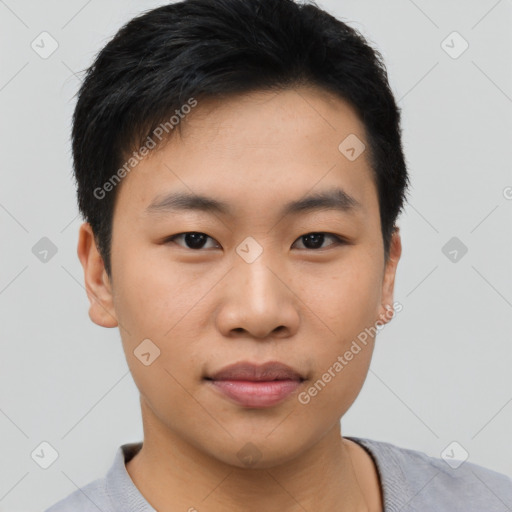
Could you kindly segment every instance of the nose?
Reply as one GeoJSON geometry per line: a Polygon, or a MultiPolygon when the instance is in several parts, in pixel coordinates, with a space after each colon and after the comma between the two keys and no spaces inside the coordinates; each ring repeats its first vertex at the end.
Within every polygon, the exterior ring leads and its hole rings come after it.
{"type": "Polygon", "coordinates": [[[230,282],[222,296],[222,303],[216,319],[219,329],[225,337],[237,337],[242,336],[260,339],[289,337],[296,333],[300,322],[299,306],[300,302],[289,283],[289,279],[282,267],[268,262],[262,255],[251,264],[239,259],[229,274],[230,282]]]}

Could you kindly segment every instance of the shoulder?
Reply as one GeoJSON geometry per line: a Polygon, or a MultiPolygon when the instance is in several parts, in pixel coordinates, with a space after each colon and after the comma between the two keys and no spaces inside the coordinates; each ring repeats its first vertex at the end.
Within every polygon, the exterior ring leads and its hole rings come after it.
{"type": "Polygon", "coordinates": [[[451,460],[450,464],[441,458],[430,456],[421,451],[404,448],[390,443],[362,438],[347,437],[363,446],[372,455],[377,467],[383,489],[383,496],[387,510],[419,511],[423,510],[450,511],[506,512],[512,510],[512,479],[505,475],[468,461],[462,462],[451,460]]]}
{"type": "Polygon", "coordinates": [[[118,447],[112,464],[105,476],[99,478],[76,490],[43,512],[112,512],[116,510],[124,512],[134,511],[143,512],[154,512],[154,510],[145,499],[135,486],[128,473],[125,464],[142,448],[142,442],[125,443],[118,447]]]}
{"type": "Polygon", "coordinates": [[[43,512],[96,512],[100,510],[103,512],[107,512],[111,510],[108,494],[106,491],[106,481],[104,477],[99,478],[76,490],[47,509],[43,512]]]}

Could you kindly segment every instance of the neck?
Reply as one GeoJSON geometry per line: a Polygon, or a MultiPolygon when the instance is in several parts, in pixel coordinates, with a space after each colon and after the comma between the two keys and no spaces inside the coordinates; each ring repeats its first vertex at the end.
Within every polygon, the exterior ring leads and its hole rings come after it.
{"type": "Polygon", "coordinates": [[[317,443],[291,461],[264,469],[241,468],[226,464],[198,449],[163,427],[147,410],[144,417],[144,443],[139,453],[126,464],[126,469],[136,486],[153,508],[161,512],[170,512],[174,510],[220,512],[239,510],[258,512],[262,510],[289,512],[312,510],[316,512],[330,512],[340,510],[347,512],[377,511],[371,498],[369,507],[365,495],[369,491],[366,468],[353,444],[342,438],[338,423],[317,443]]]}

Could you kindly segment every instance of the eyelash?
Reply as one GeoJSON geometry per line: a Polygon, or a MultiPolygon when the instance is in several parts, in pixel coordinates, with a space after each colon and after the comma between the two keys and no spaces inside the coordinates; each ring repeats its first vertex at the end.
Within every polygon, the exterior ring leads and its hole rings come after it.
{"type": "MultiPolygon", "coordinates": [[[[298,240],[309,235],[317,235],[322,234],[334,239],[334,243],[328,246],[321,249],[310,249],[306,248],[300,250],[316,251],[316,252],[328,249],[328,248],[335,247],[342,245],[346,245],[348,242],[341,237],[337,235],[331,233],[323,232],[311,232],[301,236],[296,240],[298,240]]],[[[184,232],[169,237],[164,240],[164,243],[175,243],[174,240],[179,237],[189,234],[193,234],[204,235],[209,239],[214,240],[213,238],[201,232],[184,232]]],[[[188,247],[182,247],[197,252],[203,251],[203,248],[199,249],[192,249],[188,247]]]]}

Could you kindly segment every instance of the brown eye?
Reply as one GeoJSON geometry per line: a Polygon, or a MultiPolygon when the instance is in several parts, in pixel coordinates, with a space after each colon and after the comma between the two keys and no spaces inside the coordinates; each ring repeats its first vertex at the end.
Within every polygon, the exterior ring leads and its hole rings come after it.
{"type": "Polygon", "coordinates": [[[314,233],[310,233],[302,236],[297,240],[303,240],[303,244],[305,249],[311,250],[315,250],[321,248],[335,247],[346,242],[336,235],[328,233],[320,232],[316,232],[314,233]],[[326,247],[322,247],[322,246],[327,238],[331,238],[335,242],[330,244],[326,247]]]}
{"type": "MultiPolygon", "coordinates": [[[[195,250],[199,250],[204,248],[206,243],[208,239],[215,240],[204,233],[196,232],[186,232],[184,233],[176,234],[166,239],[166,243],[173,242],[178,239],[182,238],[185,244],[185,248],[195,250]]],[[[184,245],[178,244],[179,245],[183,246],[184,245]]]]}

